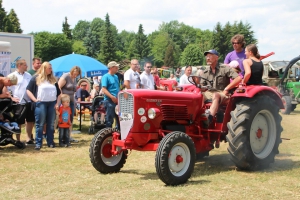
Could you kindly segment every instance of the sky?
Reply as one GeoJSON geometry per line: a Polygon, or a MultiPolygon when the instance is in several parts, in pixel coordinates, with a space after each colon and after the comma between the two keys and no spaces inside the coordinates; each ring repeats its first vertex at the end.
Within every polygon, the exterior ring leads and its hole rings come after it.
{"type": "Polygon", "coordinates": [[[260,55],[264,55],[271,52],[275,52],[275,54],[265,60],[291,60],[300,54],[300,0],[255,0],[249,1],[227,0],[212,0],[208,1],[200,0],[104,0],[2,0],[2,6],[7,13],[12,9],[14,9],[19,19],[24,34],[35,32],[48,31],[54,33],[61,33],[63,22],[66,16],[71,27],[73,29],[79,20],[91,21],[95,18],[98,17],[104,20],[107,13],[109,14],[111,23],[115,25],[120,33],[123,30],[137,32],[140,23],[142,24],[146,35],[158,29],[159,25],[163,22],[168,22],[176,20],[192,27],[212,31],[219,21],[223,27],[228,21],[231,25],[236,21],[250,24],[255,37],[258,41],[258,47],[260,55]]]}

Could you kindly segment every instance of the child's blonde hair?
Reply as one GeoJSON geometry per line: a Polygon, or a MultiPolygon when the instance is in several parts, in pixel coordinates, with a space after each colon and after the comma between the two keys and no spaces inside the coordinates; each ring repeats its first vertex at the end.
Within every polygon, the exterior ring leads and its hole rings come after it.
{"type": "Polygon", "coordinates": [[[62,103],[68,101],[70,102],[70,98],[69,95],[65,94],[62,94],[61,97],[61,101],[62,103]]]}

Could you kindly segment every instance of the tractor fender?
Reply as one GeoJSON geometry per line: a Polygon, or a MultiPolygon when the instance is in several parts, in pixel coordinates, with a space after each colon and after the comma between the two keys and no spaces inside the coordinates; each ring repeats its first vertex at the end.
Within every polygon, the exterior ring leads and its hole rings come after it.
{"type": "Polygon", "coordinates": [[[267,86],[262,86],[248,85],[250,86],[245,86],[237,88],[234,93],[231,97],[234,98],[238,98],[242,97],[247,98],[253,98],[254,96],[261,95],[266,95],[273,99],[274,99],[275,102],[280,109],[284,109],[284,105],[282,101],[282,96],[279,92],[272,88],[267,86]]]}

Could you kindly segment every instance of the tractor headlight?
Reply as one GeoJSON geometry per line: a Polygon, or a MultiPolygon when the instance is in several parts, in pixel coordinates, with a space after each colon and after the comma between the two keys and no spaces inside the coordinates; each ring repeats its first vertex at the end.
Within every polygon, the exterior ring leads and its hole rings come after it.
{"type": "Polygon", "coordinates": [[[148,111],[148,118],[150,119],[154,119],[159,113],[160,112],[159,109],[155,108],[150,108],[148,111]]]}

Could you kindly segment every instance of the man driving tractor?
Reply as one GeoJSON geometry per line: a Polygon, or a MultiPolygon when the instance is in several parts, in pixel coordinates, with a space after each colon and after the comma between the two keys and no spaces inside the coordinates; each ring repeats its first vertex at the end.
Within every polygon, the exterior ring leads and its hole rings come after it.
{"type": "Polygon", "coordinates": [[[233,69],[226,66],[220,66],[218,62],[219,54],[216,50],[213,49],[208,51],[204,52],[204,55],[207,63],[210,67],[203,71],[201,78],[200,85],[210,85],[214,90],[210,90],[203,92],[204,100],[213,100],[209,110],[208,125],[212,122],[213,116],[215,116],[218,109],[219,105],[227,99],[229,94],[229,90],[235,87],[240,83],[242,79],[233,69]],[[230,77],[233,80],[230,83],[230,77]]]}

